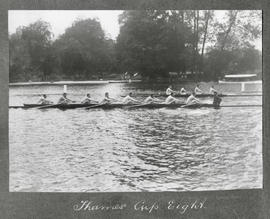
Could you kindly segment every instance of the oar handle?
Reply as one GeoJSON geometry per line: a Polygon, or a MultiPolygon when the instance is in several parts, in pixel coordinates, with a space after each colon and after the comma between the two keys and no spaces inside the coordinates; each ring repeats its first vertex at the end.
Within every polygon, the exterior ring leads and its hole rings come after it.
{"type": "Polygon", "coordinates": [[[191,104],[186,104],[180,107],[183,108],[195,106],[199,106],[198,107],[202,105],[201,103],[195,103],[191,104]]]}
{"type": "Polygon", "coordinates": [[[101,103],[103,104],[98,104],[90,106],[85,107],[85,109],[89,109],[94,108],[108,104],[106,103],[101,103]]]}
{"type": "Polygon", "coordinates": [[[149,105],[152,103],[146,103],[144,104],[140,104],[129,106],[127,106],[128,109],[138,107],[149,105]]]}
{"type": "Polygon", "coordinates": [[[50,104],[52,105],[47,105],[39,107],[36,108],[38,109],[43,109],[52,107],[60,105],[61,104],[50,104]]]}

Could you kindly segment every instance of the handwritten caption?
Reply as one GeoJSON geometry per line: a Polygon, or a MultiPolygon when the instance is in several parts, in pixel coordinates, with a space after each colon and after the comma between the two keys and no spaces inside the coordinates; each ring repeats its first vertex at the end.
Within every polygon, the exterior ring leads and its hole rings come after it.
{"type": "Polygon", "coordinates": [[[150,214],[156,211],[161,210],[176,211],[183,215],[189,211],[196,210],[196,211],[207,208],[207,198],[202,198],[204,199],[184,200],[178,201],[174,200],[170,200],[164,204],[164,203],[160,204],[157,202],[150,202],[145,200],[141,200],[137,201],[132,204],[123,203],[111,204],[104,204],[89,200],[83,200],[73,206],[73,210],[78,212],[79,211],[102,211],[119,210],[123,210],[127,209],[136,211],[145,212],[150,214]]]}

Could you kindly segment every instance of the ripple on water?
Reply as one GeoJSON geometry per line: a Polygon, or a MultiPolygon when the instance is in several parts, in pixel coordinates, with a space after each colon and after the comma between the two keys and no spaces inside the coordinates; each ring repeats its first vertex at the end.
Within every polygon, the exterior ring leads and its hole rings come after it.
{"type": "MultiPolygon", "coordinates": [[[[256,188],[262,188],[262,110],[258,108],[224,108],[220,110],[210,109],[191,110],[187,109],[165,109],[149,109],[127,110],[123,109],[107,110],[85,110],[81,109],[61,111],[56,109],[44,110],[28,109],[30,110],[11,109],[9,113],[10,157],[10,191],[84,192],[109,191],[177,191],[256,188]]],[[[231,104],[238,104],[241,99],[225,99],[224,101],[231,104]]],[[[243,100],[243,105],[248,101],[243,100]]]]}

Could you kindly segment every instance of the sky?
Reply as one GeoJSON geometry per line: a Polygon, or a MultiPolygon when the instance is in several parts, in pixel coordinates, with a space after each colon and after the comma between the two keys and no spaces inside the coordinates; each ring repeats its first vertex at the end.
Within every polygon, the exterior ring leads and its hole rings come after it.
{"type": "MultiPolygon", "coordinates": [[[[26,26],[40,19],[49,22],[51,25],[51,30],[53,33],[55,38],[64,33],[65,29],[71,26],[74,21],[78,19],[96,18],[100,22],[102,27],[105,32],[106,36],[115,40],[119,34],[120,28],[118,21],[118,16],[124,11],[118,10],[56,10],[9,10],[9,21],[8,25],[10,34],[15,33],[16,29],[20,26],[26,26]]],[[[222,19],[226,11],[220,10],[215,10],[215,19],[222,19]]],[[[262,50],[262,39],[258,39],[254,44],[257,49],[262,50]]]]}
{"type": "Polygon", "coordinates": [[[79,10],[81,11],[75,10],[59,10],[55,11],[51,10],[10,10],[9,13],[9,33],[14,33],[19,26],[26,26],[40,19],[49,22],[51,25],[51,30],[54,34],[55,38],[64,33],[65,29],[71,26],[74,21],[79,18],[81,19],[94,18],[100,21],[102,27],[107,37],[114,39],[118,36],[119,32],[118,16],[124,11],[116,10],[95,10],[87,11],[79,10]]]}

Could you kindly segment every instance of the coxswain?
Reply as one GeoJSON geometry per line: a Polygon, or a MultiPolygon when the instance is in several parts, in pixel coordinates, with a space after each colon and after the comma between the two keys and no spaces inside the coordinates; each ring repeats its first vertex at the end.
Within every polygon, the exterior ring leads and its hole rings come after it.
{"type": "Polygon", "coordinates": [[[216,92],[217,94],[217,90],[215,90],[213,84],[210,88],[209,92],[210,94],[214,94],[216,92]]]}
{"type": "Polygon", "coordinates": [[[38,104],[43,104],[41,105],[48,104],[53,104],[53,102],[48,100],[47,99],[47,95],[43,94],[38,102],[38,104]]]}
{"type": "Polygon", "coordinates": [[[104,99],[99,103],[110,104],[114,102],[117,102],[117,100],[113,98],[109,97],[109,93],[107,92],[106,91],[104,99]]]}
{"type": "Polygon", "coordinates": [[[186,105],[200,104],[200,100],[196,98],[196,93],[194,92],[187,98],[186,103],[186,105]]]}
{"type": "Polygon", "coordinates": [[[98,103],[98,102],[92,99],[90,94],[88,93],[84,99],[83,99],[81,103],[84,104],[97,103],[98,103]]]}
{"type": "Polygon", "coordinates": [[[142,102],[147,103],[158,103],[162,101],[157,98],[155,98],[153,94],[149,94],[151,95],[149,96],[142,102]]]}
{"type": "Polygon", "coordinates": [[[171,85],[167,88],[166,93],[166,95],[169,96],[174,93],[176,93],[176,91],[172,90],[172,85],[171,85]]]}
{"type": "Polygon", "coordinates": [[[174,97],[173,93],[167,97],[164,103],[167,104],[175,104],[179,102],[179,100],[174,97]]]}
{"type": "Polygon", "coordinates": [[[68,104],[72,102],[75,102],[73,101],[68,98],[67,97],[67,93],[63,93],[62,98],[61,96],[58,102],[58,104],[68,104]]]}
{"type": "Polygon", "coordinates": [[[123,98],[122,103],[124,104],[137,103],[141,103],[141,102],[137,100],[132,97],[132,93],[130,92],[127,96],[123,98]]]}
{"type": "Polygon", "coordinates": [[[180,94],[181,95],[186,95],[187,93],[187,92],[184,87],[182,89],[181,87],[180,94]]]}
{"type": "Polygon", "coordinates": [[[219,96],[217,92],[214,92],[213,101],[213,106],[215,107],[219,107],[222,100],[220,96],[219,96]]]}
{"type": "Polygon", "coordinates": [[[198,94],[202,94],[203,93],[201,89],[200,89],[198,84],[197,84],[194,90],[195,94],[197,95],[198,94]]]}

